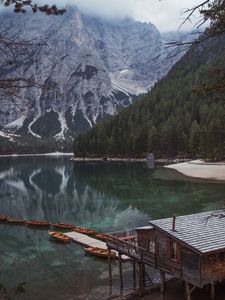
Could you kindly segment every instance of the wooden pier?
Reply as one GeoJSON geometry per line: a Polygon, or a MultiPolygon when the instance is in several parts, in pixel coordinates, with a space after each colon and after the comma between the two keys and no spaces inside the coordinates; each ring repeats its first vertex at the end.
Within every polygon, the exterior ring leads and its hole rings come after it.
{"type": "MultiPolygon", "coordinates": [[[[95,238],[94,236],[92,237],[85,234],[79,233],[74,231],[72,232],[63,233],[67,236],[71,238],[73,242],[83,246],[84,247],[98,247],[104,249],[108,249],[106,243],[107,242],[104,242],[95,238]]],[[[131,258],[125,255],[122,255],[121,258],[124,261],[130,261],[131,259],[131,258]]],[[[116,256],[118,258],[119,258],[119,254],[117,251],[116,256]]]]}

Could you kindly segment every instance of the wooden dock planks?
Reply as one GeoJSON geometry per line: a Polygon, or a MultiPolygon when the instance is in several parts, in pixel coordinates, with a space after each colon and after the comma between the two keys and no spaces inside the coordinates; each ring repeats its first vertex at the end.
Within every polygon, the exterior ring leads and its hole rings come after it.
{"type": "MultiPolygon", "coordinates": [[[[93,237],[91,237],[87,235],[76,232],[68,232],[64,234],[73,239],[72,240],[72,241],[85,247],[89,247],[87,246],[94,247],[98,247],[103,249],[107,249],[106,243],[97,239],[93,237]]],[[[127,261],[131,258],[125,255],[121,255],[123,256],[121,257],[123,261],[127,261]]],[[[118,259],[118,251],[116,255],[118,259]]]]}

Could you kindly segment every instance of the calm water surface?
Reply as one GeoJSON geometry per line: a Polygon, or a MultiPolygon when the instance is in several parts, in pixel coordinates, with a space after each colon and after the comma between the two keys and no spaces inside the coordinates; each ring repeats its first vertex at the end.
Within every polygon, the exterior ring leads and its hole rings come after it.
{"type": "MultiPolygon", "coordinates": [[[[148,220],[158,218],[168,217],[174,214],[186,214],[209,210],[220,207],[225,195],[225,184],[198,180],[191,180],[171,170],[160,167],[149,169],[145,164],[91,163],[72,163],[68,158],[40,157],[13,157],[9,158],[0,158],[0,214],[19,218],[48,220],[52,222],[62,222],[73,223],[79,226],[95,228],[100,231],[107,232],[147,225],[148,220]]],[[[10,287],[20,282],[26,282],[26,292],[21,299],[32,300],[88,300],[99,300],[108,295],[108,276],[107,262],[85,255],[81,247],[75,244],[63,245],[49,241],[47,230],[39,230],[31,229],[21,226],[6,225],[0,224],[0,250],[1,260],[0,279],[10,287]]],[[[124,268],[125,282],[126,287],[131,287],[131,267],[128,262],[124,268]]],[[[118,292],[118,268],[116,264],[113,268],[114,274],[114,293],[118,292]]]]}

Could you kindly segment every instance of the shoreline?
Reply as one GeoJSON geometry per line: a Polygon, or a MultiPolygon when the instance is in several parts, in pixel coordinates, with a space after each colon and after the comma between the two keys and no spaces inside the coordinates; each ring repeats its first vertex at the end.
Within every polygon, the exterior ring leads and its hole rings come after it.
{"type": "Polygon", "coordinates": [[[194,178],[197,178],[210,180],[225,181],[225,162],[214,162],[216,163],[210,162],[205,162],[202,160],[192,160],[194,161],[185,162],[169,165],[165,165],[164,167],[166,168],[173,169],[186,176],[194,178]]]}
{"type": "Polygon", "coordinates": [[[111,162],[137,163],[147,163],[153,167],[155,163],[158,164],[164,164],[164,168],[172,169],[185,176],[192,178],[225,182],[225,161],[217,162],[208,162],[201,160],[193,160],[185,158],[181,159],[175,158],[162,158],[150,160],[146,158],[128,158],[106,157],[98,157],[94,158],[88,157],[74,157],[72,152],[70,153],[59,152],[54,152],[47,153],[13,154],[6,154],[0,155],[0,159],[8,157],[30,157],[34,156],[55,157],[61,157],[65,156],[70,157],[69,160],[75,162],[100,162],[104,163],[111,162]]]}
{"type": "Polygon", "coordinates": [[[39,153],[17,154],[2,154],[1,153],[0,158],[3,157],[3,158],[6,157],[18,157],[22,156],[26,157],[27,155],[27,157],[36,156],[72,156],[73,158],[73,153],[56,152],[51,152],[49,153],[39,153]]]}
{"type": "Polygon", "coordinates": [[[177,163],[190,161],[190,159],[175,159],[165,158],[149,160],[145,158],[125,158],[107,157],[100,157],[96,158],[84,157],[85,158],[79,157],[73,157],[69,160],[77,162],[138,162],[157,163],[177,163]]]}

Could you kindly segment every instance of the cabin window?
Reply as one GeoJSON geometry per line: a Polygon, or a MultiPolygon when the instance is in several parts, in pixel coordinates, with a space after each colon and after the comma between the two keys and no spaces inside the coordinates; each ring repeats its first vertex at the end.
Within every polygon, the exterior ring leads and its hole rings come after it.
{"type": "Polygon", "coordinates": [[[150,240],[149,243],[149,252],[153,254],[155,254],[156,249],[156,245],[154,240],[150,240]]]}
{"type": "Polygon", "coordinates": [[[168,246],[168,250],[169,258],[174,261],[179,261],[180,255],[180,248],[177,242],[173,240],[169,240],[168,246]]]}
{"type": "Polygon", "coordinates": [[[178,258],[177,243],[173,241],[171,241],[171,258],[172,260],[176,260],[177,262],[178,258]]]}

